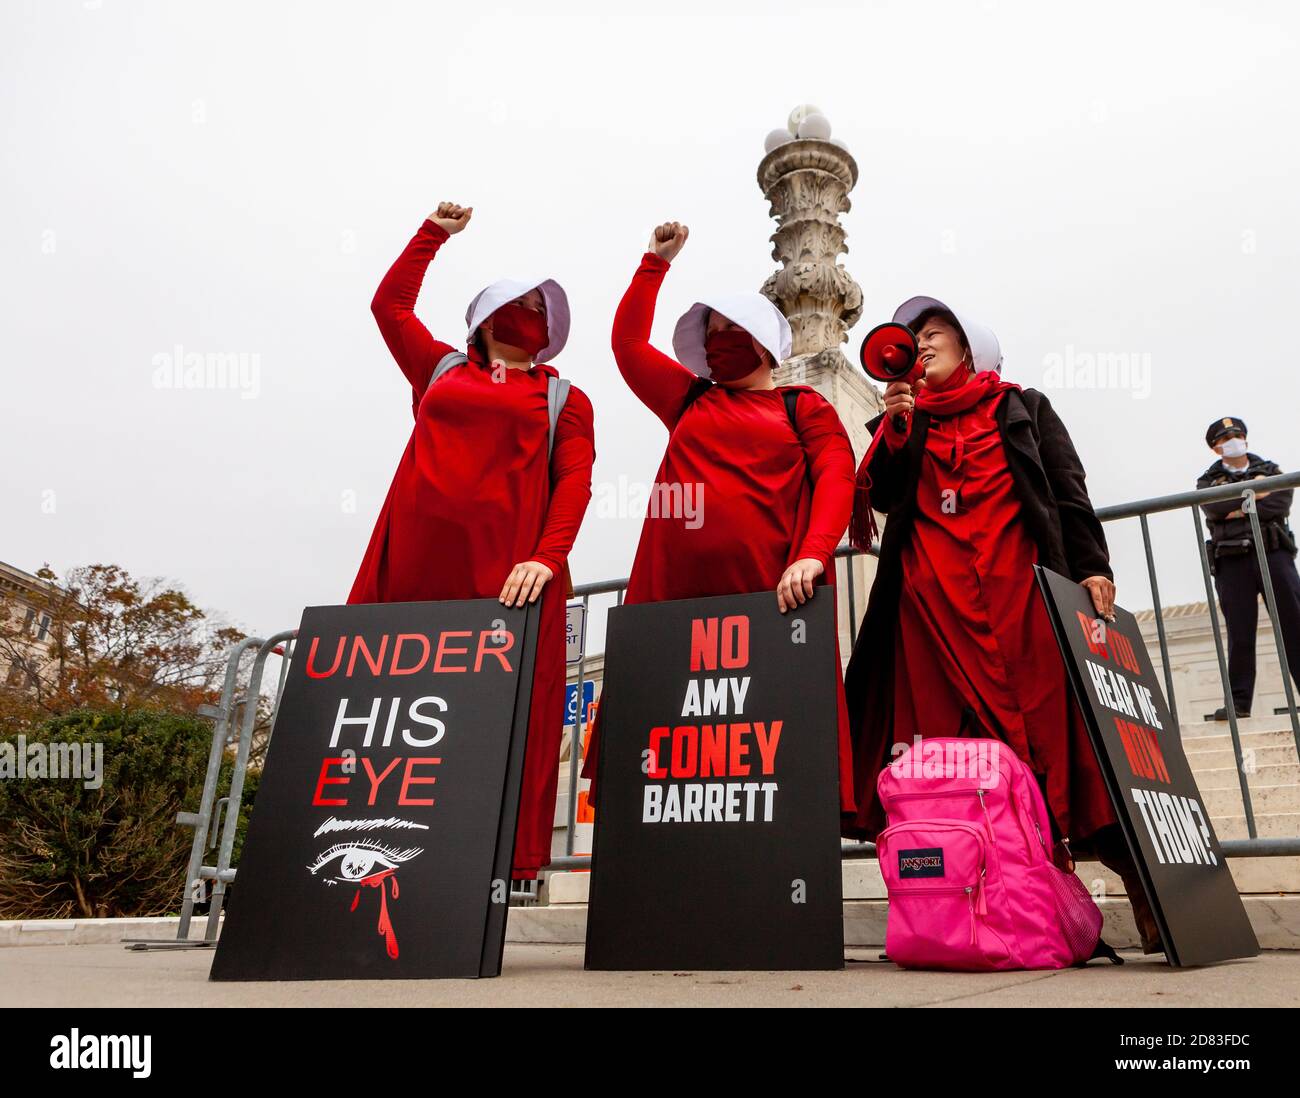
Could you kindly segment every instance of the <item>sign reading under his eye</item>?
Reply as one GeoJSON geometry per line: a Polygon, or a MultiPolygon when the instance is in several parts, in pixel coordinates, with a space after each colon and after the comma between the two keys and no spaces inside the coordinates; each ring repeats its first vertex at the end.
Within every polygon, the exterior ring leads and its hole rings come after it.
{"type": "Polygon", "coordinates": [[[505,608],[493,598],[473,601],[317,607],[305,609],[211,975],[216,980],[478,977],[500,972],[535,646],[535,609],[505,608]]]}
{"type": "Polygon", "coordinates": [[[592,877],[586,940],[587,969],[832,969],[844,966],[840,859],[834,592],[822,586],[810,602],[782,616],[773,592],[615,607],[610,613],[606,649],[592,877]]]}

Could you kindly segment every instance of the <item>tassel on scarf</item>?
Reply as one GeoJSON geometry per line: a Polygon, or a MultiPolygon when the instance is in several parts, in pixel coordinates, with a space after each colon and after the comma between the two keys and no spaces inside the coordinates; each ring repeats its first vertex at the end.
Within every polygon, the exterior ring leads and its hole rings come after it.
{"type": "Polygon", "coordinates": [[[878,531],[870,501],[870,477],[863,468],[859,473],[855,485],[854,500],[849,531],[850,543],[863,552],[868,552],[876,539],[878,531]]]}
{"type": "Polygon", "coordinates": [[[871,477],[868,470],[877,446],[883,443],[884,429],[883,425],[877,430],[859,466],[855,480],[854,500],[849,529],[850,544],[864,552],[869,552],[877,537],[878,530],[870,500],[871,477]]]}

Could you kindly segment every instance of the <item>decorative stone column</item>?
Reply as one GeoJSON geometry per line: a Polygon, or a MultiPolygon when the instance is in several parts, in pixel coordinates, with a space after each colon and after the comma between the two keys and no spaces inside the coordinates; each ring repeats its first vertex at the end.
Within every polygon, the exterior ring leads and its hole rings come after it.
{"type": "Polygon", "coordinates": [[[830,123],[812,106],[802,106],[794,111],[786,128],[767,135],[767,154],[758,167],[758,181],[778,226],[772,237],[774,258],[783,264],[764,284],[760,291],[779,307],[792,325],[793,351],[777,372],[777,384],[807,384],[823,394],[841,415],[858,459],[871,441],[864,424],[881,410],[880,396],[855,362],[850,362],[841,349],[863,309],[862,291],[847,270],[836,259],[848,250],[839,216],[850,209],[848,194],[858,179],[857,163],[842,142],[830,138],[830,123]]]}
{"type": "MultiPolygon", "coordinates": [[[[857,164],[842,141],[831,138],[830,122],[814,106],[806,105],[794,109],[785,129],[772,131],[765,142],[767,153],[758,167],[757,180],[777,223],[772,254],[783,266],[762,285],[761,292],[776,304],[791,323],[793,341],[792,354],[776,371],[777,384],[806,384],[828,399],[843,421],[857,460],[861,460],[871,440],[865,424],[883,409],[880,394],[857,363],[855,346],[851,362],[840,349],[863,310],[862,290],[836,257],[848,251],[839,217],[851,208],[848,195],[859,178],[857,164]]],[[[843,560],[837,564],[837,602],[841,658],[846,662],[852,649],[856,626],[862,620],[876,563],[873,557],[857,557],[851,566],[843,560]],[[853,617],[850,621],[849,583],[853,588],[853,617]]]]}

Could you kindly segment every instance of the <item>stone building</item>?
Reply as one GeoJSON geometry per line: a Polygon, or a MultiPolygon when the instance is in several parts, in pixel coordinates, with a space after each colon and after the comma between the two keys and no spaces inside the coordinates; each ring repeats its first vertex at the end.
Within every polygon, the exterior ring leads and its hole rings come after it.
{"type": "Polygon", "coordinates": [[[58,590],[40,578],[0,561],[0,680],[8,689],[21,689],[28,676],[26,670],[38,668],[49,656],[52,620],[47,608],[52,595],[58,590]]]}

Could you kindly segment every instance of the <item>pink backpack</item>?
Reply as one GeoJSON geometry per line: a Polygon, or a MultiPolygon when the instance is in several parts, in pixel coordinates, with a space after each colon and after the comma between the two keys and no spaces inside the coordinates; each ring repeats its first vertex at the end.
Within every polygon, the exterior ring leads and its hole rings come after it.
{"type": "Polygon", "coordinates": [[[1078,877],[1058,869],[1051,860],[1049,818],[1043,795],[1031,770],[1005,745],[994,739],[936,738],[918,741],[881,772],[876,785],[890,824],[877,837],[877,856],[890,899],[885,946],[888,957],[903,967],[973,971],[1064,968],[1103,955],[1122,962],[1100,939],[1103,915],[1078,877]]]}

